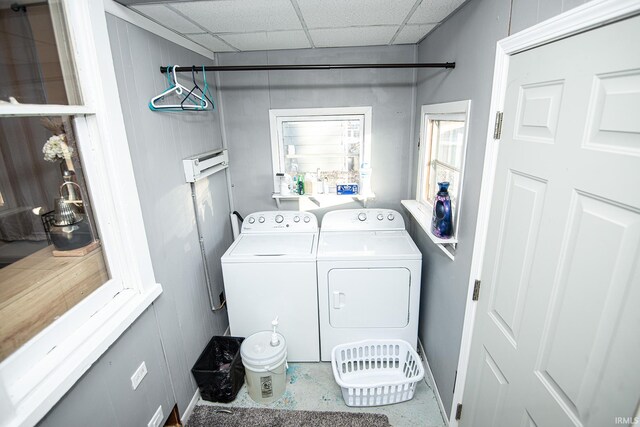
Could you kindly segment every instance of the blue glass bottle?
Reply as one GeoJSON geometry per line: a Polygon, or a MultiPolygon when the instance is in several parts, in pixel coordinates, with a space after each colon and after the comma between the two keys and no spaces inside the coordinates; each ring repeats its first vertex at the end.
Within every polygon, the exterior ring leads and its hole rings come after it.
{"type": "Polygon", "coordinates": [[[434,200],[432,223],[432,233],[437,237],[445,239],[451,238],[453,234],[452,214],[452,210],[450,196],[448,192],[449,182],[438,182],[439,190],[434,200]]]}

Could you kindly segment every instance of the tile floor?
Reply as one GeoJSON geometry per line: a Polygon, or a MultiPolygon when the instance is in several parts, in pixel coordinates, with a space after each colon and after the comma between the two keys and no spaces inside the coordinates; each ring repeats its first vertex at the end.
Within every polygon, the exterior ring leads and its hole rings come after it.
{"type": "MultiPolygon", "coordinates": [[[[421,381],[412,400],[397,404],[384,406],[363,408],[349,407],[345,405],[340,388],[334,380],[330,363],[289,363],[289,368],[287,372],[287,388],[282,398],[267,406],[276,409],[359,412],[380,413],[387,415],[392,426],[397,427],[441,427],[446,426],[438,406],[433,390],[425,380],[421,381]]],[[[265,407],[253,401],[248,395],[245,384],[239,392],[234,402],[227,404],[213,403],[201,400],[197,404],[203,404],[236,407],[265,407]]]]}

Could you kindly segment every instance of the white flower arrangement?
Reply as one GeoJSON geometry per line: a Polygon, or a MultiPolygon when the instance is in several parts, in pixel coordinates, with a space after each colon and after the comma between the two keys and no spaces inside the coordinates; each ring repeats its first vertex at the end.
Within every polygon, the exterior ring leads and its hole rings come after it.
{"type": "Polygon", "coordinates": [[[54,162],[61,160],[70,159],[73,152],[73,148],[67,145],[66,135],[63,133],[58,135],[54,135],[47,140],[43,147],[44,159],[45,161],[54,162]]]}

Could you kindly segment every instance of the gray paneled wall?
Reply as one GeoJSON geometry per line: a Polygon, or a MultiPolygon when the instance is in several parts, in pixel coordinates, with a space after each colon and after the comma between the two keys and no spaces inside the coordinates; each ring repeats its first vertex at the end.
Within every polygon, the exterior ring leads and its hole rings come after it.
{"type": "MultiPolygon", "coordinates": [[[[166,77],[159,73],[159,66],[169,64],[206,64],[212,61],[108,14],[107,21],[116,74],[136,181],[130,184],[137,186],[156,279],[162,284],[164,292],[154,303],[87,373],[45,418],[43,425],[78,425],[133,426],[146,425],[161,403],[166,417],[176,401],[182,414],[196,391],[190,369],[212,335],[222,335],[228,324],[226,311],[211,313],[205,286],[190,187],[185,181],[182,163],[183,158],[222,147],[219,112],[159,113],[150,111],[147,106],[149,99],[166,88],[166,77]],[[131,390],[130,377],[144,359],[149,371],[136,392],[131,390]]],[[[196,184],[200,206],[198,213],[202,221],[214,295],[222,291],[221,255],[231,242],[227,185],[224,173],[218,173],[196,184]]],[[[208,82],[215,95],[214,78],[208,82]]]]}
{"type": "Polygon", "coordinates": [[[490,102],[496,42],[509,35],[509,19],[511,15],[511,33],[517,32],[580,4],[582,0],[514,0],[511,12],[511,0],[470,0],[419,44],[419,58],[420,62],[456,61],[456,69],[449,71],[423,70],[418,75],[416,136],[420,125],[419,113],[421,105],[470,99],[471,103],[468,144],[465,169],[463,202],[459,223],[459,242],[454,262],[446,257],[430,240],[415,222],[411,223],[412,236],[423,254],[423,271],[419,335],[424,347],[447,413],[451,408],[454,382],[458,361],[471,264],[471,259],[479,199],[490,102]]]}
{"type": "MultiPolygon", "coordinates": [[[[159,66],[169,64],[206,64],[212,61],[113,16],[107,15],[110,38],[127,132],[149,245],[156,278],[163,286],[164,291],[156,303],[158,322],[169,366],[172,382],[180,410],[184,411],[196,388],[189,370],[212,335],[224,333],[227,325],[226,312],[212,313],[208,303],[190,188],[185,181],[181,159],[200,153],[221,147],[222,143],[218,111],[162,113],[149,111],[147,100],[166,89],[166,77],[159,73],[159,66]]],[[[227,190],[224,172],[197,183],[200,206],[199,213],[204,225],[205,239],[213,282],[213,291],[216,296],[222,289],[219,253],[231,243],[227,190]]],[[[215,93],[214,79],[210,78],[211,93],[215,93]]],[[[178,77],[188,81],[192,76],[183,74],[178,77]]]]}
{"type": "Polygon", "coordinates": [[[154,311],[153,307],[144,313],[136,321],[90,369],[38,425],[42,427],[58,427],[62,426],[77,427],[112,427],[145,426],[161,404],[166,416],[175,403],[154,311]],[[130,377],[144,359],[148,373],[134,392],[131,387],[130,377]]]}
{"type": "MultiPolygon", "coordinates": [[[[222,97],[225,119],[224,123],[229,149],[235,209],[244,215],[259,210],[275,210],[276,206],[271,197],[273,190],[273,178],[269,121],[269,109],[366,106],[372,106],[372,187],[377,197],[372,206],[400,209],[399,201],[407,197],[410,184],[407,170],[413,106],[412,95],[414,79],[412,70],[383,70],[366,69],[358,70],[241,72],[220,72],[222,97]]],[[[318,49],[218,54],[219,65],[245,64],[328,63],[357,63],[414,62],[415,46],[385,46],[379,47],[318,49]]],[[[297,202],[283,203],[283,209],[308,209],[321,216],[326,210],[307,205],[299,206],[297,202]]],[[[361,204],[349,203],[339,207],[358,208],[361,204]]]]}
{"type": "Polygon", "coordinates": [[[511,29],[510,34],[513,34],[566,11],[581,5],[587,2],[586,0],[513,0],[513,5],[511,21],[511,29]]]}

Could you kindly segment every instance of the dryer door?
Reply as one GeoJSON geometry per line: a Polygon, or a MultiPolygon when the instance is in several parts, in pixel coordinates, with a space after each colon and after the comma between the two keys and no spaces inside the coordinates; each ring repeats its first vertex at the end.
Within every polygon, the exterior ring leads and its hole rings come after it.
{"type": "Polygon", "coordinates": [[[335,328],[401,328],[407,326],[409,318],[411,276],[409,270],[405,268],[367,268],[355,269],[331,269],[328,274],[329,321],[331,326],[335,328]]]}

